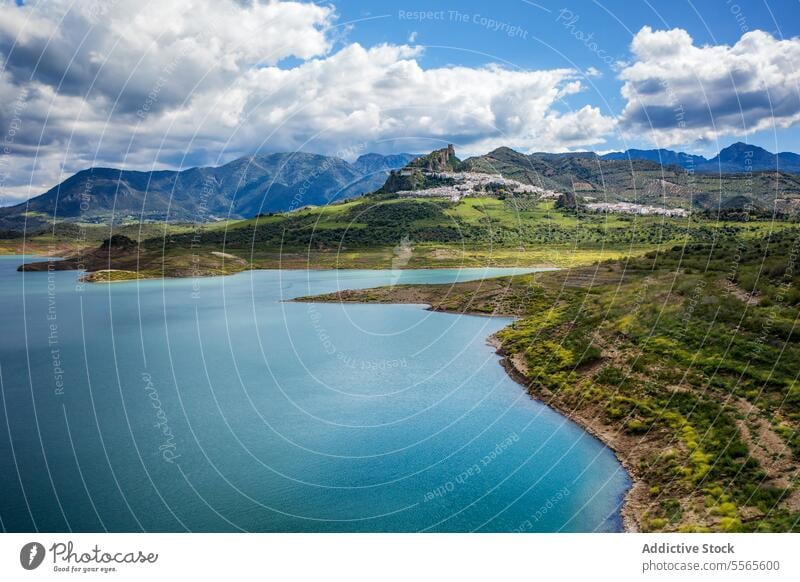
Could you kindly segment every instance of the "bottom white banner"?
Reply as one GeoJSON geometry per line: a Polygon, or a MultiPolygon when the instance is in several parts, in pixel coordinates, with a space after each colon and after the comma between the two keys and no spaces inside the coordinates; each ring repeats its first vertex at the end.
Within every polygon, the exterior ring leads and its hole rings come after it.
{"type": "Polygon", "coordinates": [[[192,574],[203,579],[247,580],[256,578],[264,580],[400,581],[442,579],[472,580],[555,579],[600,581],[655,580],[800,580],[799,534],[744,534],[734,535],[700,534],[258,534],[0,534],[0,581],[63,579],[82,580],[172,580],[192,574]]]}

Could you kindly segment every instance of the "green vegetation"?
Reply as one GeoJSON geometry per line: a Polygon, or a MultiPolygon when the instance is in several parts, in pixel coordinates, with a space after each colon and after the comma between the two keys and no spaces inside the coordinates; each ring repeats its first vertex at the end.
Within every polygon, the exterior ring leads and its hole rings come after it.
{"type": "Polygon", "coordinates": [[[504,347],[510,354],[520,354],[535,388],[553,395],[562,407],[587,409],[627,437],[634,439],[629,462],[655,492],[641,502],[640,524],[643,529],[710,529],[726,531],[779,531],[799,529],[797,476],[800,447],[800,391],[797,380],[800,345],[793,331],[800,312],[800,272],[796,263],[800,255],[800,231],[794,230],[747,241],[728,239],[676,247],[622,263],[600,265],[613,280],[569,284],[569,277],[550,277],[567,283],[567,287],[544,285],[534,313],[499,334],[504,347]]]}
{"type": "MultiPolygon", "coordinates": [[[[695,219],[584,213],[573,209],[556,209],[553,200],[541,200],[535,196],[469,197],[457,202],[432,198],[399,198],[388,195],[375,195],[317,208],[306,208],[290,213],[271,213],[247,220],[194,225],[153,223],[117,225],[113,229],[97,224],[58,223],[46,231],[24,238],[0,239],[0,252],[79,257],[91,255],[97,260],[80,263],[90,271],[104,269],[135,271],[140,278],[170,276],[227,274],[251,268],[396,268],[395,255],[397,245],[406,240],[412,251],[403,268],[475,266],[574,266],[638,255],[676,244],[708,244],[712,241],[757,238],[767,232],[792,227],[791,222],[754,221],[732,222],[701,218],[695,219]],[[140,243],[135,253],[94,253],[94,249],[111,234],[122,234],[140,243]]],[[[58,268],[71,268],[69,262],[58,268]]]]}
{"type": "MultiPolygon", "coordinates": [[[[414,244],[439,243],[445,247],[468,248],[491,246],[498,248],[517,248],[528,245],[572,245],[578,249],[593,248],[626,249],[631,246],[652,248],[670,242],[708,242],[720,236],[733,237],[775,228],[782,228],[789,223],[772,224],[768,221],[743,223],[642,216],[567,213],[556,210],[553,202],[524,197],[501,200],[494,198],[467,198],[457,202],[426,198],[385,199],[369,197],[356,201],[281,215],[275,215],[203,229],[199,244],[258,250],[265,247],[288,250],[307,249],[343,250],[357,248],[393,247],[406,237],[414,244]]],[[[192,242],[195,232],[170,236],[166,242],[168,247],[184,247],[192,242]]]]}

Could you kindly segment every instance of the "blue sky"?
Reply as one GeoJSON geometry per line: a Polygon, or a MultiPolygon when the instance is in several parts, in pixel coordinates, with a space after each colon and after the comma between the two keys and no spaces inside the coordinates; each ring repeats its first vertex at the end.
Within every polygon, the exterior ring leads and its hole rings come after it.
{"type": "MultiPolygon", "coordinates": [[[[415,32],[415,42],[426,47],[420,63],[427,67],[438,67],[450,64],[481,66],[494,62],[521,69],[533,70],[565,67],[587,69],[594,66],[602,75],[592,79],[587,91],[570,97],[566,106],[597,105],[610,115],[618,115],[626,103],[620,94],[621,83],[609,61],[630,60],[630,44],[634,35],[646,25],[658,30],[680,28],[687,31],[698,45],[734,45],[747,31],[762,30],[778,38],[792,38],[800,35],[800,2],[793,0],[746,1],[702,0],[693,2],[678,0],[664,2],[621,0],[598,2],[591,0],[540,1],[534,2],[507,0],[492,2],[469,0],[457,2],[430,1],[374,2],[363,0],[349,0],[336,6],[342,22],[353,22],[346,39],[369,45],[382,42],[403,43],[415,32]],[[483,17],[520,28],[525,34],[494,31],[483,24],[483,17]],[[414,20],[405,15],[414,12],[434,12],[434,19],[422,18],[414,20]],[[577,39],[575,32],[581,32],[585,35],[577,39]]],[[[750,135],[723,136],[718,143],[686,143],[694,152],[713,155],[722,147],[740,140],[758,144],[774,151],[800,151],[800,131],[796,128],[760,131],[750,135]]],[[[654,146],[648,139],[612,140],[601,149],[633,147],[649,148],[654,146]]]]}
{"type": "Polygon", "coordinates": [[[735,141],[747,141],[774,151],[800,151],[800,3],[796,0],[748,2],[741,0],[615,2],[506,0],[494,2],[388,1],[367,0],[271,2],[255,0],[123,0],[51,0],[23,3],[0,0],[0,130],[5,136],[0,158],[0,204],[9,204],[40,193],[90,165],[146,170],[221,164],[243,155],[299,150],[353,158],[364,152],[426,152],[452,142],[461,156],[481,154],[503,145],[524,152],[666,147],[710,156],[735,141]]]}

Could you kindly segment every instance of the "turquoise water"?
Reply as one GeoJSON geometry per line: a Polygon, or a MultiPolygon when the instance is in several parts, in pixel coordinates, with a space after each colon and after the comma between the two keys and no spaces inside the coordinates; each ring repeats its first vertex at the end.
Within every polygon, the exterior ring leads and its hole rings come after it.
{"type": "Polygon", "coordinates": [[[307,304],[282,301],[296,296],[399,282],[448,282],[511,273],[505,270],[383,271],[254,271],[230,277],[80,286],[75,272],[17,273],[20,256],[0,258],[0,377],[0,525],[6,531],[619,531],[618,508],[630,481],[610,451],[571,422],[528,397],[504,372],[485,337],[510,323],[508,319],[432,313],[419,306],[307,304]]]}

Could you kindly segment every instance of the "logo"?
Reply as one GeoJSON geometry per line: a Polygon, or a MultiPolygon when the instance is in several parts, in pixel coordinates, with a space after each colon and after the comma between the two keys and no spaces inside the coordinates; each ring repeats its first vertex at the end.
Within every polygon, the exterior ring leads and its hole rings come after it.
{"type": "Polygon", "coordinates": [[[45,557],[45,549],[43,545],[37,542],[29,542],[23,546],[20,552],[20,562],[23,568],[27,570],[33,570],[40,566],[45,557]]]}

